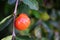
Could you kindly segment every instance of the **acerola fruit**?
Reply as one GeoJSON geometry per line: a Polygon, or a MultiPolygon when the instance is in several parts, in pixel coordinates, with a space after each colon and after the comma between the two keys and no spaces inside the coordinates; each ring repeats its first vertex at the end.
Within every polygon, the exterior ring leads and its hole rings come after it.
{"type": "Polygon", "coordinates": [[[15,28],[18,30],[24,30],[28,28],[30,24],[30,19],[27,14],[23,13],[22,13],[16,18],[15,23],[15,28]]]}

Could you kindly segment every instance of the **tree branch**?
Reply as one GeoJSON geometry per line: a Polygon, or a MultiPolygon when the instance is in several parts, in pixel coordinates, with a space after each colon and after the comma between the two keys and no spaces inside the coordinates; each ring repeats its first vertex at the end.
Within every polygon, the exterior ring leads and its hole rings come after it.
{"type": "Polygon", "coordinates": [[[17,10],[18,4],[18,0],[16,0],[16,4],[15,7],[13,15],[14,13],[13,17],[14,15],[13,26],[13,31],[12,36],[12,40],[15,40],[15,35],[16,37],[15,32],[15,26],[14,25],[16,17],[17,10]]]}

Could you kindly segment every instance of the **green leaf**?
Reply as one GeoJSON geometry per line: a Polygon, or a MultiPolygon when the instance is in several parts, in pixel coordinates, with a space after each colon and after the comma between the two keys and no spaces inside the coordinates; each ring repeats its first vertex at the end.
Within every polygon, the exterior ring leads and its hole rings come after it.
{"type": "Polygon", "coordinates": [[[35,0],[22,0],[24,3],[28,5],[31,9],[38,10],[39,9],[38,5],[38,2],[35,0]]]}
{"type": "Polygon", "coordinates": [[[54,27],[58,29],[59,29],[59,23],[56,21],[51,21],[49,22],[52,26],[53,24],[53,28],[54,27]]]}
{"type": "Polygon", "coordinates": [[[11,5],[7,3],[6,2],[4,9],[4,13],[5,15],[9,15],[13,13],[14,9],[14,5],[15,4],[11,5]]]}
{"type": "Polygon", "coordinates": [[[20,34],[23,35],[29,35],[29,29],[25,29],[27,30],[20,31],[20,34]]]}
{"type": "Polygon", "coordinates": [[[28,36],[20,36],[15,38],[17,39],[15,40],[33,40],[33,38],[29,38],[28,36]]]}
{"type": "MultiPolygon", "coordinates": [[[[17,36],[16,35],[15,40],[34,40],[31,38],[29,38],[29,36],[17,36]]],[[[12,40],[12,35],[10,35],[6,37],[0,40],[12,40]]]]}
{"type": "Polygon", "coordinates": [[[0,25],[3,23],[13,15],[9,15],[9,16],[3,19],[0,23],[0,25]]]}
{"type": "Polygon", "coordinates": [[[32,25],[29,31],[29,33],[33,31],[38,25],[41,25],[41,20],[36,21],[38,22],[34,22],[36,23],[32,25]]]}
{"type": "Polygon", "coordinates": [[[38,11],[34,10],[32,10],[32,13],[35,18],[40,19],[40,13],[38,11]]]}
{"type": "Polygon", "coordinates": [[[22,3],[18,6],[18,8],[17,12],[20,13],[24,12],[22,13],[28,13],[29,15],[30,8],[26,5],[22,3]]]}
{"type": "Polygon", "coordinates": [[[46,38],[42,37],[42,39],[40,40],[49,40],[46,38]]]}
{"type": "Polygon", "coordinates": [[[43,28],[47,30],[46,31],[50,33],[52,31],[46,23],[42,21],[43,28]]]}
{"type": "Polygon", "coordinates": [[[0,32],[2,30],[9,25],[13,18],[12,17],[11,19],[12,15],[10,15],[8,16],[1,21],[0,24],[0,32]]]}
{"type": "Polygon", "coordinates": [[[0,40],[11,40],[12,39],[12,35],[11,35],[9,36],[8,36],[0,40]]]}
{"type": "Polygon", "coordinates": [[[43,6],[43,1],[45,0],[38,0],[40,6],[43,6]]]}

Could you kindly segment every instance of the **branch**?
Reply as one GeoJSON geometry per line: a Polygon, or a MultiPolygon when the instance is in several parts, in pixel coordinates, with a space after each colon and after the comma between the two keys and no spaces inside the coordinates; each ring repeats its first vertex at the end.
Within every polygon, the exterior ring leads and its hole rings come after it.
{"type": "Polygon", "coordinates": [[[16,37],[15,32],[15,26],[14,25],[16,17],[17,10],[18,4],[18,0],[16,0],[16,4],[15,7],[13,15],[14,13],[13,17],[14,15],[13,26],[13,31],[12,36],[12,40],[15,40],[15,35],[16,37]]]}

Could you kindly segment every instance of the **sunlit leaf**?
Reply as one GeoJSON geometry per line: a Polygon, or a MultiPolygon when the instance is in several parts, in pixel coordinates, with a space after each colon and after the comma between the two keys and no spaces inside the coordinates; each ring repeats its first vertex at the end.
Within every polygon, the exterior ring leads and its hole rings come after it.
{"type": "Polygon", "coordinates": [[[0,20],[0,25],[4,23],[7,19],[8,19],[13,15],[10,15],[8,16],[1,21],[0,20]]]}
{"type": "Polygon", "coordinates": [[[38,2],[35,0],[22,0],[24,3],[28,5],[31,9],[38,10],[39,9],[38,5],[38,2]]]}
{"type": "Polygon", "coordinates": [[[12,17],[11,19],[12,15],[10,15],[5,18],[0,22],[0,32],[2,30],[10,24],[13,18],[12,17]]]}
{"type": "Polygon", "coordinates": [[[37,26],[34,31],[34,33],[36,37],[36,38],[40,39],[42,37],[41,33],[41,29],[40,26],[37,26]]]}
{"type": "Polygon", "coordinates": [[[12,40],[12,35],[8,36],[0,40],[12,40]]]}
{"type": "Polygon", "coordinates": [[[41,19],[45,21],[49,20],[50,18],[50,17],[47,12],[44,12],[39,15],[41,15],[41,19]]]}

